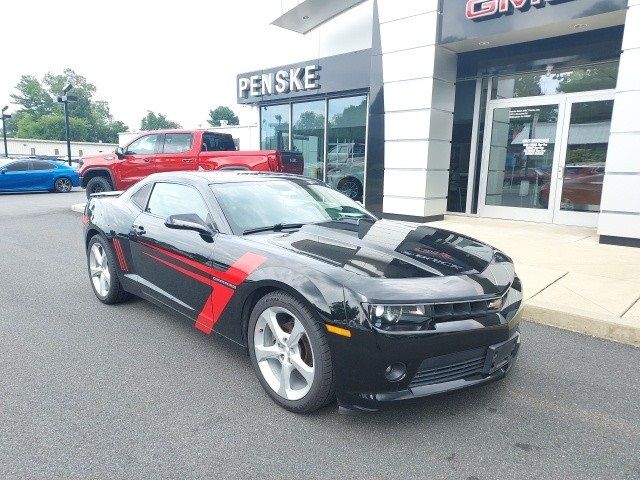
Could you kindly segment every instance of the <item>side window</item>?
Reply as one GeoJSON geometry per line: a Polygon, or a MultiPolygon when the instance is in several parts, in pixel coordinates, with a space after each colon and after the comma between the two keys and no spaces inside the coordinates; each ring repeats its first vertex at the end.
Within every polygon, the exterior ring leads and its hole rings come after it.
{"type": "Polygon", "coordinates": [[[203,222],[209,222],[209,211],[199,192],[195,188],[185,185],[170,183],[156,183],[152,191],[146,210],[149,213],[165,218],[171,215],[184,214],[197,214],[203,222]]]}
{"type": "Polygon", "coordinates": [[[148,197],[153,185],[152,183],[148,183],[139,188],[131,197],[131,202],[135,205],[142,210],[144,210],[146,206],[148,197]]]}
{"type": "Polygon", "coordinates": [[[235,151],[236,147],[232,137],[229,135],[224,134],[204,133],[203,138],[203,142],[202,151],[235,151]]]}
{"type": "Polygon", "coordinates": [[[31,162],[31,169],[34,170],[50,170],[54,169],[54,167],[50,162],[39,160],[35,160],[31,162]]]}
{"type": "Polygon", "coordinates": [[[22,171],[26,171],[30,168],[27,161],[19,161],[10,164],[6,166],[6,171],[18,172],[22,171]]]}
{"type": "Polygon", "coordinates": [[[126,154],[151,154],[155,153],[156,144],[158,139],[159,135],[150,135],[142,137],[136,140],[127,147],[126,154]]]}
{"type": "Polygon", "coordinates": [[[180,153],[185,152],[190,150],[192,146],[192,142],[193,138],[192,134],[182,133],[167,133],[164,140],[163,153],[180,153]]]}

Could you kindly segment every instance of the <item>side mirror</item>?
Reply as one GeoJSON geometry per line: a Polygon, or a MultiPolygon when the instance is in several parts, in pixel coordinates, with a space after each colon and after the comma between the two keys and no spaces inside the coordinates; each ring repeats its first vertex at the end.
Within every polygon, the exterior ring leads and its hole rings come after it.
{"type": "Polygon", "coordinates": [[[169,216],[165,221],[165,225],[167,228],[179,230],[189,230],[197,232],[202,235],[211,237],[215,233],[215,229],[203,222],[197,214],[179,214],[169,216]]]}
{"type": "Polygon", "coordinates": [[[0,168],[0,174],[4,175],[6,173],[7,169],[3,167],[4,168],[0,168]]]}
{"type": "Polygon", "coordinates": [[[125,152],[123,148],[121,147],[117,147],[114,152],[119,159],[123,159],[125,154],[125,152]]]}

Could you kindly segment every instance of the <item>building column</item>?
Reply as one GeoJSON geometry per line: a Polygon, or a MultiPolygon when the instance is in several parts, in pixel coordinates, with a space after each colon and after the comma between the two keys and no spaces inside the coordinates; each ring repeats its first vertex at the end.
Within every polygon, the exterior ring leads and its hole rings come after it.
{"type": "Polygon", "coordinates": [[[607,157],[606,168],[598,226],[598,231],[602,241],[609,241],[608,237],[620,237],[627,240],[632,244],[636,242],[640,245],[640,160],[637,155],[640,150],[640,117],[637,112],[640,101],[640,77],[637,72],[640,61],[640,0],[629,0],[629,6],[626,18],[618,78],[617,82],[607,157]]]}
{"type": "Polygon", "coordinates": [[[385,145],[383,213],[421,218],[442,216],[446,211],[457,63],[457,54],[436,45],[439,15],[438,0],[378,0],[384,91],[384,119],[385,145]]]}

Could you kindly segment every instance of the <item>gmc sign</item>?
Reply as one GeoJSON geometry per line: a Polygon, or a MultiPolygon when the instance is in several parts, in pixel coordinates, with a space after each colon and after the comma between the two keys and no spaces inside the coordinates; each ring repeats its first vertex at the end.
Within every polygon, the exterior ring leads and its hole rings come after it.
{"type": "Polygon", "coordinates": [[[494,17],[508,13],[513,9],[522,10],[527,10],[532,6],[538,8],[542,8],[548,3],[552,5],[558,3],[564,3],[571,0],[483,0],[468,0],[466,6],[466,17],[471,20],[476,20],[485,19],[488,17],[494,17]]]}

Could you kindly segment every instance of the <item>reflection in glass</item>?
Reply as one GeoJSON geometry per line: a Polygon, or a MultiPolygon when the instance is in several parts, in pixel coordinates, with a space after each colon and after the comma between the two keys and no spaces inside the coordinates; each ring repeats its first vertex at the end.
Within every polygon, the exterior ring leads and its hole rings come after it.
{"type": "Polygon", "coordinates": [[[367,99],[365,95],[352,97],[331,99],[328,102],[328,116],[327,153],[326,180],[331,186],[354,200],[362,201],[364,189],[364,172],[366,133],[367,99]]]}
{"type": "Polygon", "coordinates": [[[618,72],[618,61],[586,67],[555,71],[527,73],[494,78],[492,94],[492,99],[498,99],[559,94],[564,93],[611,89],[616,87],[618,72]]]}
{"type": "Polygon", "coordinates": [[[302,153],[304,160],[304,175],[312,178],[323,179],[324,139],[325,107],[325,101],[319,100],[310,102],[298,103],[294,103],[292,109],[292,150],[302,153]]]}
{"type": "Polygon", "coordinates": [[[599,212],[603,181],[613,105],[613,100],[573,103],[571,110],[570,124],[560,203],[561,210],[584,211],[599,212]]]}
{"type": "Polygon", "coordinates": [[[278,150],[285,151],[289,150],[289,104],[285,105],[265,106],[261,107],[261,149],[270,150],[278,150]]]}
{"type": "Polygon", "coordinates": [[[555,105],[542,105],[538,106],[511,108],[496,108],[494,111],[485,204],[490,205],[527,208],[544,209],[548,206],[549,185],[553,161],[559,106],[555,105]]]}

